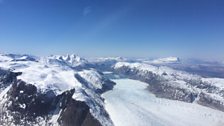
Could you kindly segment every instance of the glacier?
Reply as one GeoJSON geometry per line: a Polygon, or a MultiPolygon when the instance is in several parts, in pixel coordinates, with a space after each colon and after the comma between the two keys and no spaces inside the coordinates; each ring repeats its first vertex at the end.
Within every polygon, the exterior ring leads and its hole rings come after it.
{"type": "Polygon", "coordinates": [[[136,80],[128,79],[115,79],[112,81],[116,82],[116,85],[112,91],[109,91],[103,94],[103,96],[105,99],[106,109],[110,114],[113,121],[116,126],[131,126],[129,125],[136,126],[220,126],[224,124],[224,112],[205,107],[197,104],[187,103],[179,101],[170,100],[162,98],[157,98],[154,94],[147,92],[147,83],[141,82],[136,80]]]}

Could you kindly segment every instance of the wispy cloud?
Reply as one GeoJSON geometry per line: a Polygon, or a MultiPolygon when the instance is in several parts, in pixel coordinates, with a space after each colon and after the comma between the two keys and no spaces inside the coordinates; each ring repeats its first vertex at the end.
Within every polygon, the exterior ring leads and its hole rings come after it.
{"type": "Polygon", "coordinates": [[[86,16],[92,12],[92,10],[91,6],[88,6],[84,8],[83,11],[83,16],[86,16]]]}
{"type": "Polygon", "coordinates": [[[130,11],[130,8],[123,8],[119,10],[110,15],[109,15],[102,20],[102,21],[95,25],[96,26],[91,29],[90,30],[87,34],[90,36],[92,36],[90,35],[94,36],[101,33],[102,31],[106,29],[112,25],[124,16],[130,11]]]}

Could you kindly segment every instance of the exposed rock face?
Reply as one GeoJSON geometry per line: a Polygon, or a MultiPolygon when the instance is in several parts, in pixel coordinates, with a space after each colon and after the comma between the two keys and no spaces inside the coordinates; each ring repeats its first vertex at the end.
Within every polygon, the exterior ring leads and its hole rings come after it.
{"type": "Polygon", "coordinates": [[[42,116],[43,117],[47,115],[51,107],[50,105],[53,99],[46,97],[49,94],[38,94],[37,91],[36,87],[30,84],[26,84],[26,83],[20,80],[18,80],[17,83],[14,83],[11,88],[7,93],[7,100],[3,105],[3,109],[6,110],[2,113],[3,117],[7,118],[7,122],[3,122],[6,120],[2,120],[2,122],[0,123],[7,124],[8,122],[9,121],[16,125],[23,125],[35,123],[36,120],[35,120],[38,116],[42,116]]]}
{"type": "Polygon", "coordinates": [[[37,88],[34,85],[28,84],[20,80],[18,80],[17,83],[13,84],[12,87],[8,92],[9,100],[11,103],[10,107],[9,105],[8,108],[8,109],[12,111],[16,111],[22,114],[22,115],[26,115],[27,117],[32,119],[39,116],[47,115],[48,113],[51,109],[51,104],[56,97],[52,91],[46,92],[48,93],[42,94],[37,92],[37,88]]]}
{"type": "Polygon", "coordinates": [[[196,102],[199,104],[209,107],[223,111],[224,111],[224,107],[223,103],[218,100],[217,100],[213,98],[209,95],[204,93],[200,93],[199,98],[200,99],[196,102]]]}
{"type": "Polygon", "coordinates": [[[40,125],[50,125],[73,126],[99,126],[103,125],[90,113],[90,107],[86,103],[82,101],[78,101],[72,98],[72,96],[76,89],[68,90],[61,94],[56,96],[54,92],[50,90],[44,93],[39,92],[35,86],[31,84],[27,84],[27,83],[21,80],[17,80],[16,77],[19,74],[8,71],[4,71],[0,70],[2,71],[1,78],[1,86],[4,85],[4,86],[8,85],[12,85],[8,92],[5,97],[4,95],[5,102],[0,104],[1,111],[0,112],[0,125],[12,125],[10,124],[19,125],[24,125],[31,126],[35,124],[40,125]],[[53,116],[57,115],[57,119],[53,120],[53,116]]]}
{"type": "Polygon", "coordinates": [[[183,101],[191,103],[196,99],[197,95],[197,93],[191,92],[188,91],[180,88],[175,88],[174,90],[174,87],[164,84],[152,84],[148,86],[148,90],[155,94],[158,97],[171,99],[176,100],[183,101]]]}
{"type": "Polygon", "coordinates": [[[158,74],[153,71],[147,70],[140,70],[140,69],[127,66],[123,65],[125,66],[115,68],[114,71],[121,76],[124,76],[133,79],[139,80],[145,82],[149,84],[148,89],[149,91],[153,93],[158,97],[171,99],[176,100],[178,100],[191,103],[193,102],[197,102],[199,104],[216,109],[223,111],[224,111],[224,90],[214,85],[207,83],[209,82],[204,82],[199,78],[184,78],[179,77],[180,75],[171,74],[167,78],[168,74],[166,73],[158,74]],[[214,94],[215,96],[211,95],[214,94]]]}
{"type": "Polygon", "coordinates": [[[71,99],[67,105],[67,106],[62,112],[58,120],[60,125],[65,126],[101,126],[101,125],[91,114],[88,107],[85,102],[77,101],[71,99]]]}
{"type": "Polygon", "coordinates": [[[15,81],[16,81],[16,77],[19,75],[21,75],[21,73],[20,72],[16,73],[12,72],[8,70],[6,70],[0,69],[0,91],[7,87],[15,81]]]}

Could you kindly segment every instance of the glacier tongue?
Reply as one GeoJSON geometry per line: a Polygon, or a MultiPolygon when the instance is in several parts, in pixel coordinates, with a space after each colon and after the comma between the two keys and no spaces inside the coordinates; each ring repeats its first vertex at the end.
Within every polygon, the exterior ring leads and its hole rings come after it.
{"type": "Polygon", "coordinates": [[[105,107],[109,114],[110,114],[111,118],[116,126],[220,126],[224,124],[224,112],[219,111],[196,104],[188,103],[177,101],[160,98],[155,97],[154,95],[149,93],[146,89],[148,84],[139,81],[128,79],[118,79],[114,80],[117,83],[114,88],[114,89],[103,94],[106,103],[105,107]]]}

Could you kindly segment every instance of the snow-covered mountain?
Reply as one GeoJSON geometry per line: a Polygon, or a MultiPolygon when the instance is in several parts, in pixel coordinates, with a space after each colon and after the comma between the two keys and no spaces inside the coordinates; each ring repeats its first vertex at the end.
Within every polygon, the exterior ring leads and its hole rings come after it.
{"type": "Polygon", "coordinates": [[[14,57],[6,55],[1,55],[3,60],[0,63],[1,70],[0,83],[1,102],[0,106],[2,111],[0,112],[1,116],[0,125],[12,125],[10,124],[19,125],[32,125],[36,124],[41,125],[89,125],[89,124],[96,125],[104,125],[109,126],[113,124],[103,106],[103,100],[100,95],[103,92],[111,88],[108,84],[113,86],[113,82],[103,77],[99,72],[94,69],[84,69],[78,71],[72,68],[75,66],[82,65],[88,61],[74,55],[44,57],[36,58],[36,60],[30,60],[30,58],[26,58],[26,60],[15,60],[24,57],[23,55],[14,57]]]}
{"type": "Polygon", "coordinates": [[[104,57],[99,58],[96,58],[91,60],[92,67],[93,67],[99,70],[104,71],[110,71],[114,68],[111,67],[117,63],[117,62],[126,61],[127,61],[127,59],[122,57],[104,57]]]}
{"type": "Polygon", "coordinates": [[[175,70],[171,68],[163,66],[160,66],[160,67],[142,63],[133,63],[123,62],[119,62],[115,64],[114,68],[117,73],[126,76],[126,77],[135,79],[140,80],[149,84],[148,89],[149,90],[155,94],[156,96],[171,99],[183,101],[192,103],[195,102],[202,105],[217,109],[223,111],[224,111],[224,79],[216,78],[204,78],[200,76],[191,74],[181,71],[175,70]]]}
{"type": "Polygon", "coordinates": [[[90,61],[73,54],[71,55],[55,55],[44,57],[40,57],[29,55],[7,54],[0,54],[0,125],[27,125],[72,126],[107,126],[131,125],[150,125],[163,126],[175,124],[180,124],[185,126],[199,124],[206,124],[206,122],[200,123],[189,117],[189,112],[178,112],[174,110],[176,102],[179,110],[184,109],[188,110],[192,109],[196,118],[200,118],[202,122],[204,119],[208,119],[207,124],[211,124],[212,120],[217,117],[215,125],[223,124],[222,120],[224,116],[222,116],[224,109],[224,79],[220,78],[207,78],[197,75],[177,70],[163,65],[164,64],[178,62],[179,59],[174,57],[156,60],[159,61],[152,63],[136,60],[130,60],[120,57],[100,58],[90,61]],[[204,109],[212,118],[203,115],[204,109]],[[174,121],[179,118],[183,122],[177,123],[174,121]],[[126,78],[124,82],[115,78],[126,78]],[[189,118],[195,122],[190,122],[185,118],[189,118]],[[120,114],[127,115],[127,118],[119,115],[120,114]],[[186,116],[178,116],[178,114],[186,114],[186,116]],[[169,104],[165,108],[162,104],[169,104]],[[171,117],[166,118],[163,114],[171,117]],[[156,107],[159,111],[152,109],[156,107]],[[170,114],[166,112],[177,112],[170,114]],[[132,121],[128,124],[130,117],[132,121]],[[111,78],[115,79],[111,82],[111,78]],[[115,91],[113,88],[115,85],[115,91]]]}
{"type": "Polygon", "coordinates": [[[83,58],[80,57],[74,54],[70,55],[69,54],[65,55],[53,55],[46,57],[42,58],[43,62],[45,59],[45,62],[52,64],[65,65],[72,67],[84,66],[89,63],[88,62],[88,61],[83,58]]]}

